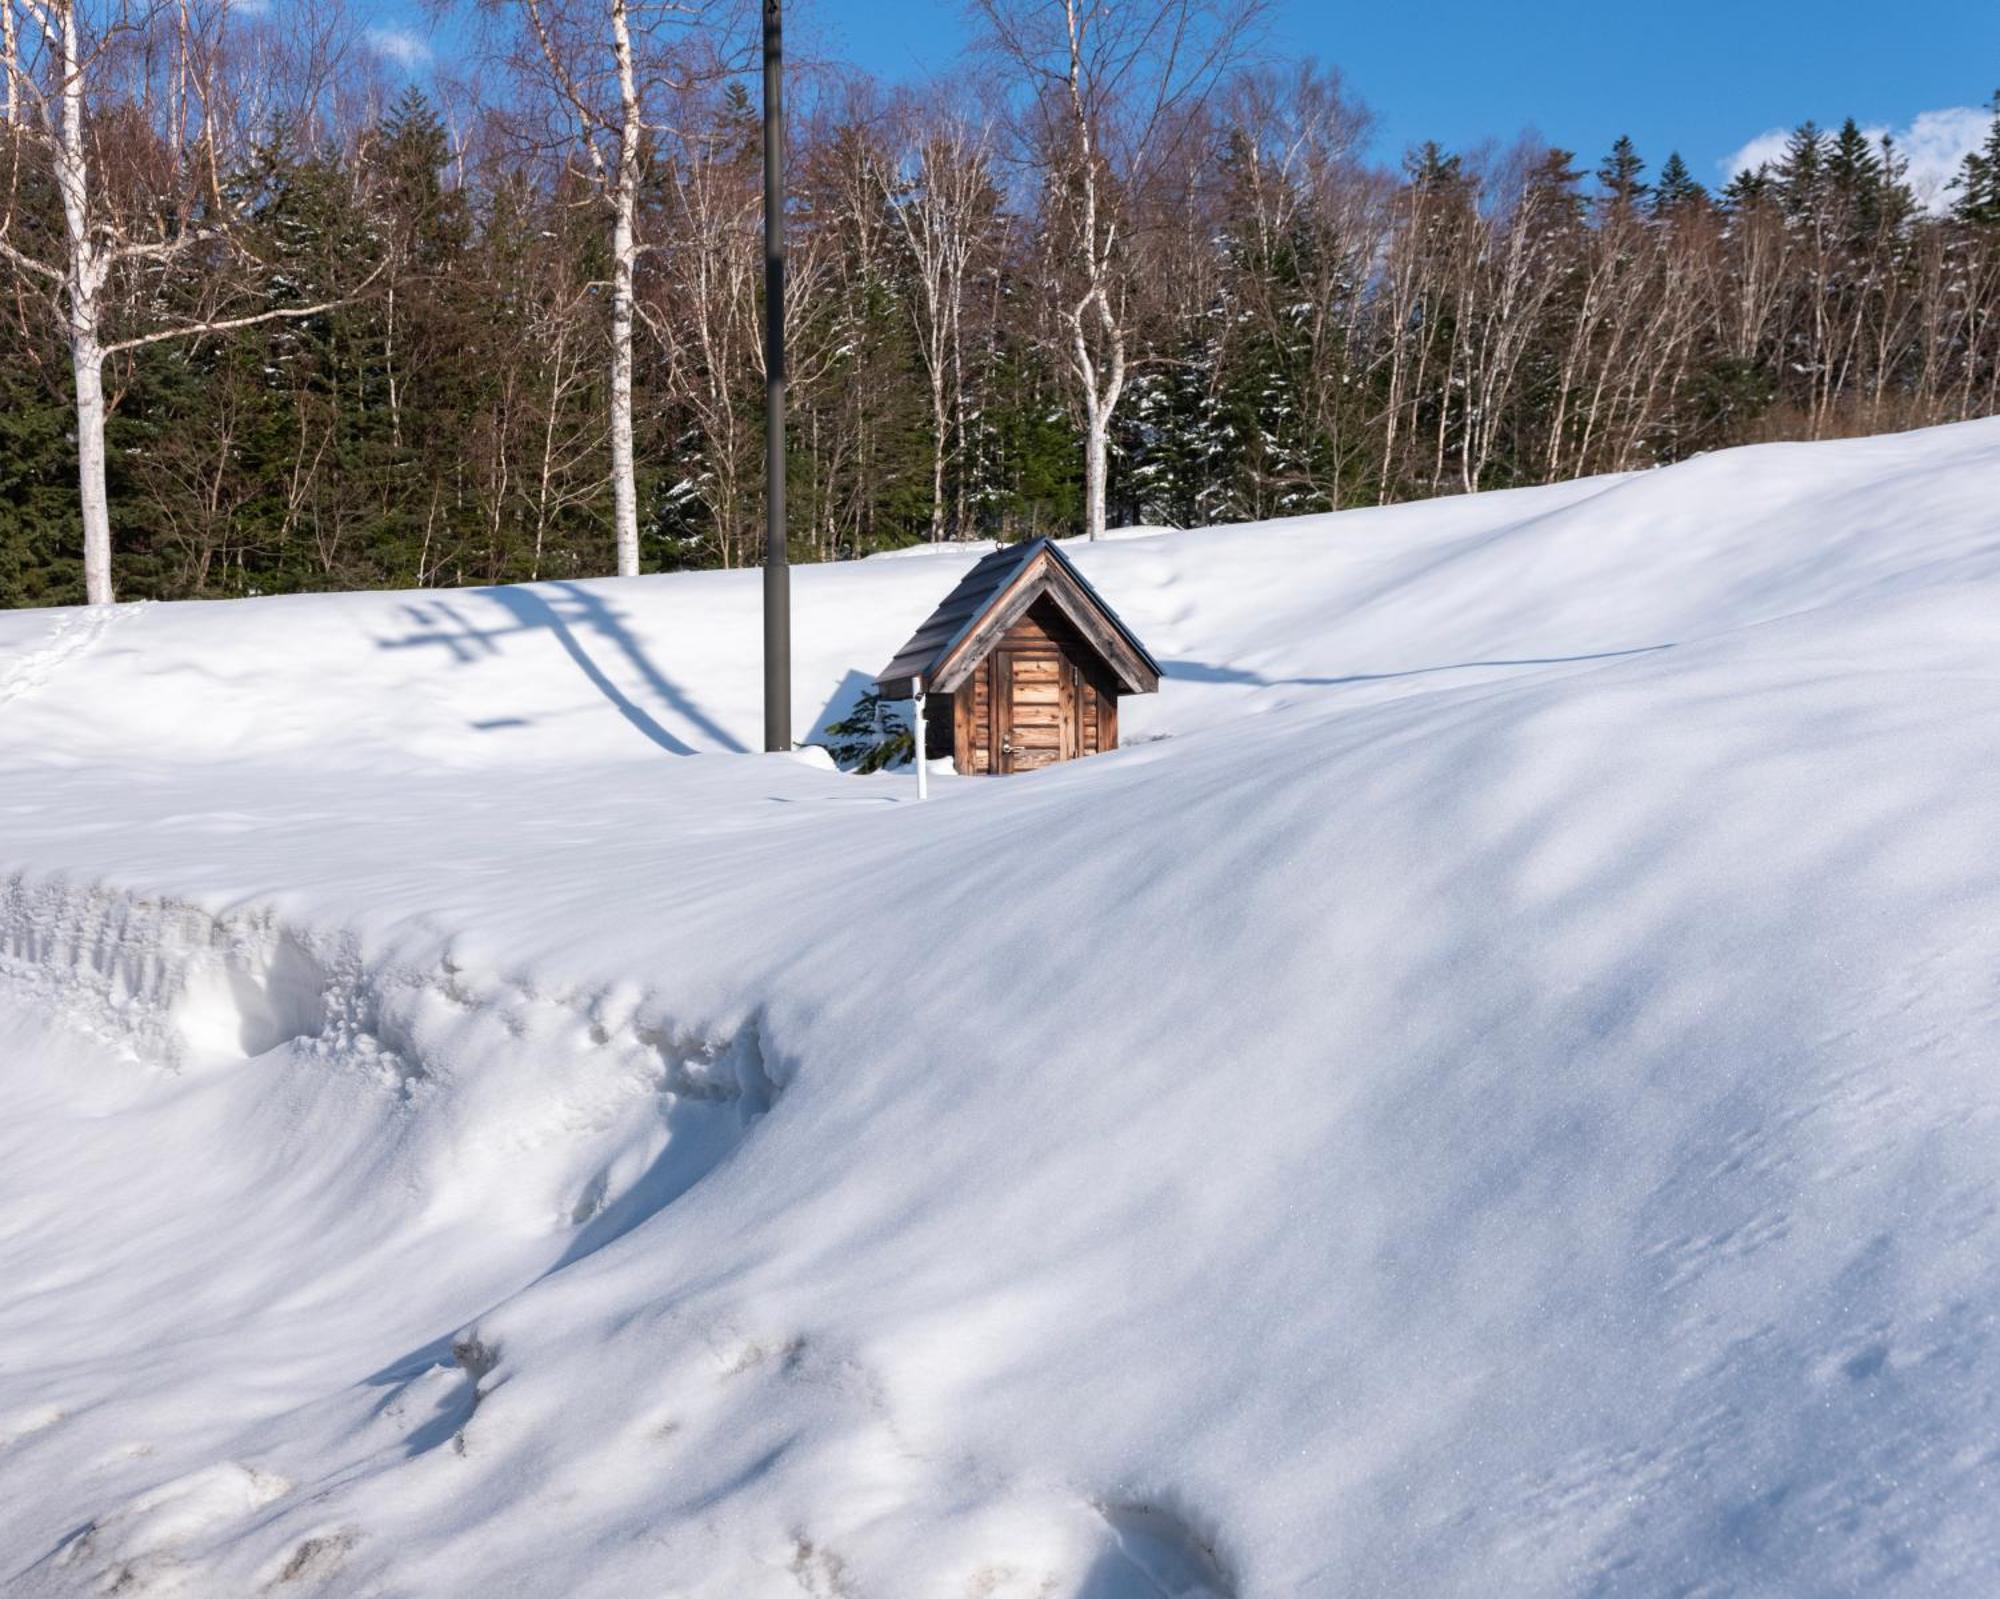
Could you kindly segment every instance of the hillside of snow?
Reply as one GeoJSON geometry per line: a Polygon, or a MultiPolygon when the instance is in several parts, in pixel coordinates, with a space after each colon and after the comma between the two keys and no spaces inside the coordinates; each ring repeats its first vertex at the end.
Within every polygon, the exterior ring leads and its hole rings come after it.
{"type": "MultiPolygon", "coordinates": [[[[1071,553],[1167,670],[1160,695],[1124,703],[1124,751],[1009,780],[840,775],[820,754],[759,755],[758,573],[0,615],[0,1592],[22,1594],[1014,1599],[1995,1593],[2000,1564],[2000,420],[1874,440],[1732,451],[1643,475],[1251,526],[1117,539],[1071,553]]],[[[796,571],[797,726],[837,718],[977,551],[796,571]]]]}

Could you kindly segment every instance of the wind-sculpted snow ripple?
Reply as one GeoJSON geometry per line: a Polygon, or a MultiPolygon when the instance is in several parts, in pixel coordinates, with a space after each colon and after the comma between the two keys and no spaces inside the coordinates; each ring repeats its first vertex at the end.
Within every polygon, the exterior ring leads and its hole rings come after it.
{"type": "MultiPolygon", "coordinates": [[[[101,1360],[148,1366],[103,1334],[139,1303],[180,1296],[178,1344],[226,1386],[228,1372],[283,1366],[303,1339],[321,1365],[280,1407],[324,1442],[317,1474],[271,1461],[269,1405],[165,1425],[172,1447],[145,1436],[144,1405],[119,1425],[138,1436],[86,1451],[99,1462],[77,1508],[84,1518],[32,1565],[0,1572],[27,1591],[174,1591],[200,1571],[199,1545],[240,1536],[249,1520],[310,1513],[329,1477],[367,1476],[448,1444],[456,1455],[500,1357],[478,1328],[524,1290],[595,1255],[643,1226],[722,1163],[779,1098],[787,1074],[769,1059],[756,1017],[727,1032],[684,1024],[627,992],[550,990],[529,978],[474,970],[446,954],[425,964],[368,958],[346,931],[291,925],[267,907],[211,908],[98,884],[16,874],[0,882],[0,1026],[37,1029],[34,1057],[63,1063],[44,1087],[51,1105],[97,1112],[106,1166],[128,1190],[146,1183],[160,1145],[213,1150],[205,1183],[168,1183],[154,1212],[175,1234],[124,1254],[82,1215],[63,1254],[105,1268],[108,1282],[70,1342],[80,1369],[101,1360]],[[344,1375],[323,1362],[345,1346],[344,1375]],[[257,1494],[214,1491],[247,1481],[257,1494]]],[[[290,1582],[346,1564],[363,1531],[313,1523],[288,1545],[278,1571],[290,1582]]],[[[0,1420],[0,1445],[11,1457],[75,1437],[80,1415],[58,1400],[0,1420]]],[[[5,1267],[27,1301],[37,1278],[5,1267]]]]}

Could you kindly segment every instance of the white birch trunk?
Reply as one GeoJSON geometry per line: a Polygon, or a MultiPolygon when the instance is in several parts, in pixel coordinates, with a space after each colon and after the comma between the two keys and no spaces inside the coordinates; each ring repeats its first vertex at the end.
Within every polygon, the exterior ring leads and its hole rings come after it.
{"type": "Polygon", "coordinates": [[[108,269],[92,236],[84,126],[84,70],[74,1],[57,8],[55,38],[60,53],[59,134],[52,147],[55,180],[64,211],[67,255],[64,291],[68,339],[72,355],[87,603],[94,605],[114,604],[106,472],[105,407],[102,377],[104,357],[100,333],[100,293],[108,269]]]}
{"type": "Polygon", "coordinates": [[[949,418],[948,397],[942,372],[932,377],[932,471],[930,537],[933,543],[941,542],[944,536],[945,514],[945,472],[949,418]]]}
{"type": "MultiPolygon", "coordinates": [[[[1106,335],[1111,346],[1110,369],[1100,390],[1096,384],[1094,371],[1088,360],[1078,363],[1086,385],[1086,534],[1091,542],[1103,537],[1107,523],[1108,439],[1111,422],[1123,390],[1125,375],[1125,333],[1099,297],[1099,306],[1106,335]]],[[[1079,332],[1078,349],[1081,354],[1084,340],[1079,332]]]]}
{"type": "Polygon", "coordinates": [[[111,551],[106,472],[106,418],[102,378],[103,358],[94,329],[73,327],[71,342],[76,404],[80,496],[84,541],[84,561],[87,602],[92,605],[111,605],[115,600],[111,568],[111,551]]]}
{"type": "Polygon", "coordinates": [[[1086,480],[1087,495],[1086,516],[1089,541],[1096,541],[1104,535],[1107,525],[1108,427],[1103,419],[1090,428],[1087,441],[1086,480]]]}
{"type": "Polygon", "coordinates": [[[15,129],[20,123],[20,104],[18,78],[20,58],[17,22],[13,0],[0,0],[0,76],[4,76],[4,125],[9,129],[15,129]]]}
{"type": "Polygon", "coordinates": [[[615,538],[618,576],[636,576],[640,571],[633,428],[634,280],[637,255],[636,214],[642,127],[626,1],[612,0],[611,17],[621,100],[622,123],[618,147],[618,166],[612,194],[614,213],[613,231],[610,423],[615,538]]]}
{"type": "Polygon", "coordinates": [[[1088,408],[1085,442],[1086,496],[1085,516],[1087,537],[1094,542],[1102,535],[1106,524],[1106,491],[1108,443],[1108,418],[1100,407],[1094,404],[1088,408]]]}
{"type": "Polygon", "coordinates": [[[639,560],[633,425],[633,233],[629,191],[620,195],[614,233],[610,407],[610,435],[617,566],[618,576],[638,576],[639,560]]]}

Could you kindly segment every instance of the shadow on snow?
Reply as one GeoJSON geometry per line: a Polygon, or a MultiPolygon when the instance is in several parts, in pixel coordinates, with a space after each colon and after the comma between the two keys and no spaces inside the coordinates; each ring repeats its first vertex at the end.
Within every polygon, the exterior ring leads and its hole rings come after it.
{"type": "MultiPolygon", "coordinates": [[[[377,641],[382,649],[443,648],[461,665],[499,654],[499,640],[515,635],[547,633],[589,681],[639,733],[658,746],[679,755],[695,754],[695,750],[616,684],[592,650],[608,650],[638,676],[657,703],[724,749],[741,753],[747,748],[699,707],[692,697],[657,668],[626,624],[623,614],[600,596],[575,583],[560,582],[530,587],[507,586],[466,591],[468,596],[502,609],[511,621],[483,627],[464,615],[452,600],[441,599],[406,608],[419,630],[405,637],[377,641]]],[[[472,724],[481,732],[527,725],[521,717],[498,716],[472,724]]]]}

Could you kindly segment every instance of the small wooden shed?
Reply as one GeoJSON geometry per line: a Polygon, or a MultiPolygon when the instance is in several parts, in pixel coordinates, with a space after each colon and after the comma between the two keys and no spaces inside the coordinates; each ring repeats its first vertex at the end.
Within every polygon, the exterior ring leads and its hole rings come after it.
{"type": "Polygon", "coordinates": [[[926,754],[935,760],[949,754],[962,774],[998,775],[1035,769],[1117,747],[1119,697],[1157,691],[1160,667],[1053,541],[1040,539],[996,551],[977,562],[878,676],[876,688],[884,699],[911,699],[919,682],[926,697],[926,754]]]}

